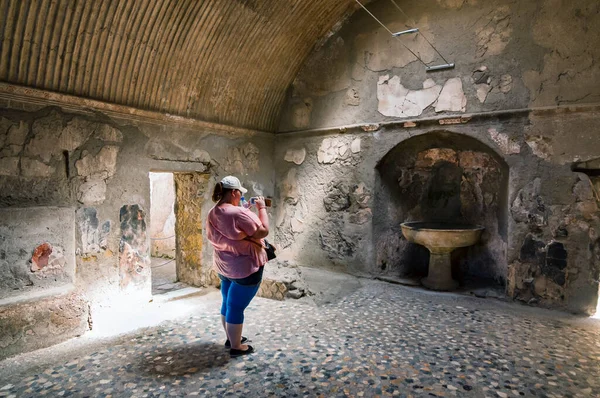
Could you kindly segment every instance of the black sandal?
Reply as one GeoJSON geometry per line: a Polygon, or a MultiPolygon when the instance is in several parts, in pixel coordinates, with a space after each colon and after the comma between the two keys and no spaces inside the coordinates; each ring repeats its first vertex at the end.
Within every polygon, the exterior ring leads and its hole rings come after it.
{"type": "Polygon", "coordinates": [[[232,358],[241,356],[251,354],[254,352],[254,348],[250,345],[249,344],[247,350],[230,349],[230,355],[232,358]]]}
{"type": "MultiPolygon", "coordinates": [[[[231,348],[231,344],[229,339],[227,339],[224,345],[225,348],[231,348]]],[[[242,344],[247,343],[245,342],[249,341],[247,337],[242,336],[241,341],[242,344]]]]}

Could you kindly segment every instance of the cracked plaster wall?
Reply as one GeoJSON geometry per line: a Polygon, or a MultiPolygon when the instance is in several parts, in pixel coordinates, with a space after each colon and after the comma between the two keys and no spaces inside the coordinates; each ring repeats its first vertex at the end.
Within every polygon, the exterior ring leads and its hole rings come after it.
{"type": "MultiPolygon", "coordinates": [[[[580,152],[585,156],[600,152],[600,142],[594,139],[594,126],[588,123],[591,118],[600,122],[600,113],[575,112],[568,114],[543,115],[541,122],[534,117],[491,118],[457,125],[437,126],[358,128],[335,134],[319,135],[281,135],[275,151],[275,164],[278,171],[276,199],[276,241],[280,249],[279,257],[294,264],[344,271],[359,275],[382,275],[399,276],[403,268],[401,252],[406,245],[398,224],[416,215],[397,205],[399,198],[389,197],[390,191],[381,191],[381,178],[376,168],[381,159],[401,143],[417,135],[424,135],[433,148],[447,148],[426,135],[434,131],[442,131],[470,137],[482,144],[475,152],[457,144],[459,153],[495,153],[508,167],[506,186],[486,183],[487,177],[475,163],[463,183],[466,193],[474,194],[474,205],[486,216],[479,221],[489,229],[482,246],[471,252],[481,269],[466,268],[468,274],[493,279],[505,286],[509,296],[527,303],[589,314],[595,312],[598,293],[600,219],[598,209],[598,196],[587,174],[571,172],[571,163],[578,158],[577,150],[538,156],[528,143],[531,129],[552,130],[551,148],[559,148],[558,142],[568,142],[573,126],[577,126],[588,147],[580,152]],[[527,255],[533,240],[539,255],[527,255]],[[477,181],[482,183],[479,200],[477,181]]],[[[401,172],[396,182],[399,189],[406,183],[401,172]]]]}
{"type": "Polygon", "coordinates": [[[280,131],[290,131],[410,118],[469,112],[479,112],[570,104],[597,103],[600,99],[600,48],[593,44],[600,42],[600,4],[592,0],[569,2],[546,0],[534,2],[503,0],[499,2],[469,1],[405,2],[401,5],[409,20],[389,2],[380,0],[369,4],[368,8],[394,32],[417,26],[421,33],[394,38],[363,11],[357,11],[344,26],[309,57],[292,85],[280,125],[280,131]],[[448,61],[456,64],[455,69],[427,73],[424,67],[403,45],[408,47],[430,65],[445,63],[422,37],[427,37],[448,61]]]}
{"type": "MultiPolygon", "coordinates": [[[[375,166],[394,147],[414,135],[443,130],[475,138],[500,156],[509,167],[507,189],[502,207],[505,234],[498,234],[492,249],[505,262],[499,275],[509,296],[524,302],[589,314],[596,310],[600,266],[598,196],[590,196],[593,186],[587,175],[570,171],[572,163],[598,158],[600,147],[597,131],[600,124],[598,67],[600,23],[599,3],[590,0],[570,3],[548,0],[538,2],[508,1],[497,2],[441,0],[434,2],[404,2],[401,6],[449,61],[457,63],[455,69],[430,73],[365,13],[359,11],[308,58],[290,90],[279,131],[301,131],[278,139],[275,155],[278,173],[277,237],[285,258],[303,265],[342,269],[357,274],[382,275],[377,259],[392,258],[391,268],[395,270],[393,248],[402,246],[402,235],[378,230],[377,213],[385,206],[384,214],[395,215],[399,210],[377,192],[379,181],[375,166]],[[539,110],[470,119],[470,113],[532,108],[539,110]],[[419,122],[433,116],[449,117],[439,122],[419,122]],[[538,109],[561,105],[582,105],[576,108],[538,109]],[[336,127],[324,133],[307,130],[336,127]],[[387,128],[379,123],[392,121],[398,123],[387,128]]],[[[370,2],[369,9],[393,30],[406,29],[405,18],[387,1],[370,2]]],[[[400,40],[428,62],[443,63],[419,36],[403,36],[400,40]]]]}
{"type": "MultiPolygon", "coordinates": [[[[148,229],[150,222],[150,171],[198,174],[208,181],[208,186],[193,192],[194,204],[201,206],[203,216],[213,205],[210,196],[213,184],[226,174],[236,174],[250,190],[249,195],[273,195],[273,168],[271,162],[273,139],[267,135],[226,134],[195,130],[185,126],[148,124],[138,121],[110,118],[98,113],[64,111],[59,108],[14,102],[0,101],[0,211],[4,214],[19,212],[20,217],[2,218],[1,228],[8,230],[10,239],[21,237],[18,250],[2,254],[0,276],[4,282],[12,275],[15,283],[0,288],[0,298],[5,297],[11,301],[0,307],[13,317],[2,322],[20,322],[12,308],[27,300],[45,305],[53,301],[39,298],[45,296],[54,297],[73,289],[73,293],[91,306],[91,318],[93,322],[94,309],[127,302],[133,305],[150,299],[150,249],[148,229]],[[37,282],[32,263],[36,247],[44,242],[62,247],[67,260],[65,282],[71,282],[71,288],[56,282],[47,287],[37,282]],[[71,242],[63,232],[69,228],[73,231],[71,242]],[[56,208],[70,216],[61,217],[56,208]]],[[[197,271],[194,283],[204,285],[210,282],[208,274],[212,265],[212,250],[202,250],[195,257],[197,271]]],[[[19,345],[18,351],[26,350],[57,341],[40,335],[41,343],[19,345]]],[[[204,219],[189,220],[190,228],[203,229],[204,219]]],[[[38,272],[50,272],[48,267],[55,264],[51,257],[47,267],[38,272]]],[[[10,343],[0,351],[15,352],[10,343]]],[[[45,261],[45,248],[39,248],[41,258],[45,261]]],[[[200,247],[210,247],[206,241],[200,247]]],[[[76,312],[85,317],[88,312],[76,312]]],[[[73,335],[65,332],[65,339],[73,335]]]]}

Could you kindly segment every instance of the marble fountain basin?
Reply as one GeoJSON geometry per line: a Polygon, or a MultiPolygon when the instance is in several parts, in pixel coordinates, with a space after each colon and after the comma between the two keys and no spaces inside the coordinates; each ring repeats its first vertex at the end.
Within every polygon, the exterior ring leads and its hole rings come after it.
{"type": "Polygon", "coordinates": [[[460,247],[467,247],[476,244],[480,238],[484,227],[476,225],[449,223],[415,222],[401,223],[401,228],[404,236],[410,242],[424,246],[430,251],[430,258],[428,276],[420,281],[428,289],[447,291],[456,289],[458,286],[458,282],[452,279],[450,255],[453,250],[460,247]]]}

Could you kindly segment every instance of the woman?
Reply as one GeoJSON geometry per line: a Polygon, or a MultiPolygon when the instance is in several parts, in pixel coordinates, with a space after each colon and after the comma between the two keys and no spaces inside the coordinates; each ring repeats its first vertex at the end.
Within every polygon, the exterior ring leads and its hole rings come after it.
{"type": "Polygon", "coordinates": [[[241,197],[248,191],[241,184],[238,178],[231,176],[226,176],[214,187],[212,199],[217,204],[209,211],[207,219],[207,236],[214,248],[214,265],[221,280],[221,291],[223,299],[221,310],[221,319],[227,336],[226,347],[230,347],[230,355],[234,357],[249,354],[254,351],[252,346],[243,344],[247,339],[242,334],[244,315],[244,311],[257,292],[262,279],[263,267],[267,261],[267,257],[263,245],[262,239],[268,235],[268,215],[263,197],[258,197],[255,203],[258,210],[258,216],[248,209],[239,206],[241,197]]]}

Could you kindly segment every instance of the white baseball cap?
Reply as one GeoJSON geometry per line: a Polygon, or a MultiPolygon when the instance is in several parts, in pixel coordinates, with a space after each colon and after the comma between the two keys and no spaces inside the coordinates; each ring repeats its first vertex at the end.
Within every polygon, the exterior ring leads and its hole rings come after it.
{"type": "Polygon", "coordinates": [[[233,176],[225,176],[221,181],[223,188],[230,189],[235,189],[240,190],[243,194],[247,192],[247,189],[243,187],[242,186],[240,181],[237,177],[233,176]]]}

